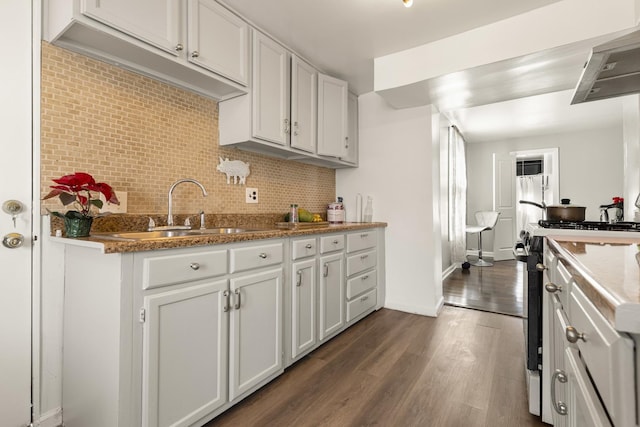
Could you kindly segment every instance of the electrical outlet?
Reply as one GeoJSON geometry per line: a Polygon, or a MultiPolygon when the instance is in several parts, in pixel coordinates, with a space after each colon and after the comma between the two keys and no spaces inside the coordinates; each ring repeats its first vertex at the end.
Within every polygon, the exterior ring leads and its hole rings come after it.
{"type": "Polygon", "coordinates": [[[258,203],[258,189],[256,188],[246,188],[246,200],[245,198],[246,203],[258,203]]]}

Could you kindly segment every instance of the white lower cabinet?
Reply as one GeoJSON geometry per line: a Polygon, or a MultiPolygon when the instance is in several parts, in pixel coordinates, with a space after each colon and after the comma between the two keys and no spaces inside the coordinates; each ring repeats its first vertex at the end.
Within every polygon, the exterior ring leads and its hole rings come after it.
{"type": "Polygon", "coordinates": [[[229,388],[230,397],[232,401],[283,369],[282,350],[282,270],[280,268],[230,279],[230,287],[233,304],[231,308],[229,365],[230,369],[229,388]]]}
{"type": "Polygon", "coordinates": [[[291,287],[291,357],[296,358],[312,349],[317,342],[316,335],[317,326],[316,319],[316,285],[317,281],[316,276],[316,259],[312,258],[307,260],[293,263],[291,271],[292,282],[291,287]]]}
{"type": "Polygon", "coordinates": [[[144,297],[146,316],[144,326],[142,398],[142,426],[167,426],[190,425],[227,403],[227,359],[228,347],[227,332],[228,324],[227,303],[228,281],[223,279],[154,294],[144,297]]]}
{"type": "Polygon", "coordinates": [[[345,320],[344,307],[345,284],[343,269],[344,261],[344,257],[343,253],[320,257],[319,305],[319,339],[324,340],[336,333],[343,328],[345,320]]]}

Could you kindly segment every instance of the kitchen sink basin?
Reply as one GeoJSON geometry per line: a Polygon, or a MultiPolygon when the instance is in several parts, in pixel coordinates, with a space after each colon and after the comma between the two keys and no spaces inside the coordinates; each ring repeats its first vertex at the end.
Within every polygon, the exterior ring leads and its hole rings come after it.
{"type": "Polygon", "coordinates": [[[269,231],[268,229],[244,228],[210,228],[206,229],[187,229],[161,230],[137,232],[96,233],[92,233],[92,236],[100,239],[132,241],[149,240],[168,239],[177,237],[209,235],[234,234],[265,231],[269,231]]]}

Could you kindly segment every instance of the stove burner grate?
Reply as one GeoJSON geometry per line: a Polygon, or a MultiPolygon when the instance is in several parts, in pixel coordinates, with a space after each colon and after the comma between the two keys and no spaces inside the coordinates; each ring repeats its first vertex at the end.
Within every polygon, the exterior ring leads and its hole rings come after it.
{"type": "Polygon", "coordinates": [[[640,232],[640,223],[632,222],[622,222],[612,223],[592,221],[573,222],[561,221],[540,220],[538,224],[543,228],[560,229],[585,230],[625,231],[635,231],[640,232]]]}

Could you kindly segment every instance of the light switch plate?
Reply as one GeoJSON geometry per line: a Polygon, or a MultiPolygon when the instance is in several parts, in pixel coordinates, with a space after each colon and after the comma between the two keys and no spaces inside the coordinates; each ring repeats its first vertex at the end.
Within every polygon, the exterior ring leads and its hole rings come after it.
{"type": "Polygon", "coordinates": [[[246,200],[245,198],[246,203],[258,203],[258,189],[256,188],[246,188],[246,200]]]}

